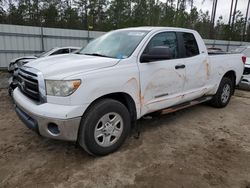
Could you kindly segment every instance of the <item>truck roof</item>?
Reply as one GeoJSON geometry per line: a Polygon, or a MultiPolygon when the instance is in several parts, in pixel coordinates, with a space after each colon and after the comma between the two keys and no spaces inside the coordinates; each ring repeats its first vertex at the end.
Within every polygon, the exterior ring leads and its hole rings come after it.
{"type": "Polygon", "coordinates": [[[140,27],[133,27],[121,29],[119,30],[139,30],[152,31],[167,30],[181,31],[192,32],[196,32],[195,30],[183,28],[175,27],[163,27],[147,26],[142,26],[140,27]]]}

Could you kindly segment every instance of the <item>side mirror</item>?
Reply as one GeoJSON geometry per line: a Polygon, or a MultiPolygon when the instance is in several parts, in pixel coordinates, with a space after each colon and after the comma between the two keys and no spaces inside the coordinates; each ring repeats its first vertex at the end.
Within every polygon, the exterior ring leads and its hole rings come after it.
{"type": "Polygon", "coordinates": [[[141,63],[145,63],[155,61],[166,60],[171,59],[175,56],[174,55],[170,48],[165,46],[156,46],[154,47],[149,49],[148,53],[146,54],[142,54],[141,58],[140,59],[141,63]]]}

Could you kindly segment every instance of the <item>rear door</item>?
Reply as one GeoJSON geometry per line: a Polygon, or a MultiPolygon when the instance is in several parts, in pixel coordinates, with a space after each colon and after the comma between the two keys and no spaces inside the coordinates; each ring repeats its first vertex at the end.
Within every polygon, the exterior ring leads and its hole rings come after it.
{"type": "Polygon", "coordinates": [[[183,57],[186,70],[184,89],[183,102],[192,100],[198,98],[202,96],[206,93],[207,89],[206,86],[207,86],[210,75],[209,70],[210,69],[209,64],[207,53],[203,52],[200,52],[196,37],[193,33],[184,32],[180,32],[178,33],[181,43],[182,43],[181,47],[183,52],[183,57]]]}
{"type": "Polygon", "coordinates": [[[185,67],[183,66],[184,62],[183,59],[180,59],[179,46],[176,33],[174,32],[161,32],[154,35],[143,50],[142,54],[147,54],[150,48],[157,46],[165,46],[169,47],[172,51],[174,55],[173,59],[165,60],[158,60],[146,63],[139,62],[138,64],[140,72],[141,90],[141,115],[154,111],[166,108],[180,103],[182,98],[181,94],[183,90],[185,79],[185,67]]]}

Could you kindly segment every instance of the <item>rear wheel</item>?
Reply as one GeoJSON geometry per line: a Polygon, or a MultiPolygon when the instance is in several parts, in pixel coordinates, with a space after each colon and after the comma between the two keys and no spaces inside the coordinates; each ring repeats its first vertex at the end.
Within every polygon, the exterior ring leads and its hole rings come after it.
{"type": "Polygon", "coordinates": [[[234,90],[233,85],[233,83],[231,79],[226,77],[223,77],[217,92],[216,94],[210,102],[212,106],[219,108],[220,108],[226,107],[230,100],[234,90]]]}
{"type": "Polygon", "coordinates": [[[130,121],[130,117],[129,113],[127,109],[123,104],[118,101],[111,99],[103,99],[96,103],[92,106],[90,108],[87,112],[83,117],[80,128],[78,140],[80,145],[89,153],[93,155],[106,155],[115,151],[123,144],[125,140],[129,133],[131,124],[130,121]]]}

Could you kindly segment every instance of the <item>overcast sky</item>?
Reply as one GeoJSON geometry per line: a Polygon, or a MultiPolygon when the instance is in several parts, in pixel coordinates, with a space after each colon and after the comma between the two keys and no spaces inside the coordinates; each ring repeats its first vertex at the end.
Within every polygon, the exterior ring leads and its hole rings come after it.
{"type": "MultiPolygon", "coordinates": [[[[231,4],[231,0],[218,0],[217,11],[216,15],[216,19],[218,19],[218,17],[222,15],[223,17],[224,22],[228,22],[230,10],[231,4]]],[[[202,5],[202,0],[194,0],[195,4],[198,9],[202,9],[204,11],[210,10],[209,11],[211,15],[212,4],[212,0],[205,0],[205,1],[202,5]]],[[[237,10],[239,10],[243,13],[244,17],[246,12],[248,0],[238,0],[237,10]]]]}

